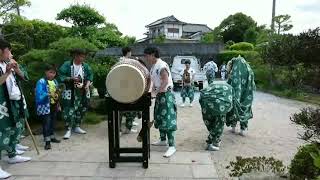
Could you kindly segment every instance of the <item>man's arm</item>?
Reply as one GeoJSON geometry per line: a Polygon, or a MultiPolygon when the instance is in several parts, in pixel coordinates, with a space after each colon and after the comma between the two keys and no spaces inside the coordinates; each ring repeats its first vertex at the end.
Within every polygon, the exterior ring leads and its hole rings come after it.
{"type": "Polygon", "coordinates": [[[161,81],[160,90],[158,91],[162,92],[166,92],[167,91],[166,87],[167,87],[169,81],[168,80],[169,76],[168,72],[165,68],[161,70],[160,75],[161,81]]]}

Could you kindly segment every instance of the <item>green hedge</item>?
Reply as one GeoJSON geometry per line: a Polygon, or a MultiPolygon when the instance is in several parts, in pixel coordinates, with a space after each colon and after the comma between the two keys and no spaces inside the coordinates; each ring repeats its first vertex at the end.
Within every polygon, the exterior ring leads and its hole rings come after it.
{"type": "Polygon", "coordinates": [[[250,43],[246,42],[240,42],[235,44],[234,44],[229,47],[230,50],[247,51],[251,51],[254,50],[254,45],[250,43]]]}
{"type": "Polygon", "coordinates": [[[247,61],[253,61],[260,58],[260,56],[258,52],[254,51],[243,51],[229,50],[225,50],[227,51],[223,51],[217,55],[217,59],[219,64],[222,64],[224,62],[226,63],[232,59],[232,58],[240,56],[244,57],[247,61]]]}
{"type": "Polygon", "coordinates": [[[94,87],[98,89],[98,92],[100,97],[104,97],[104,96],[106,92],[106,88],[105,83],[106,77],[110,69],[116,62],[117,61],[116,58],[112,57],[106,57],[102,58],[94,58],[91,62],[90,60],[89,64],[92,69],[94,74],[94,78],[93,83],[94,87]]]}

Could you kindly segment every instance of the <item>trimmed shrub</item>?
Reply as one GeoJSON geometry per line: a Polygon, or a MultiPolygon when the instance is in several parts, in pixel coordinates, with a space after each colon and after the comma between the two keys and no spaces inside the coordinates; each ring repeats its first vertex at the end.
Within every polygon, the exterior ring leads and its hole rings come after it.
{"type": "Polygon", "coordinates": [[[318,178],[316,177],[320,175],[320,169],[318,168],[314,165],[314,161],[311,155],[311,153],[318,153],[319,145],[317,144],[309,144],[299,148],[299,150],[291,162],[290,168],[289,171],[290,175],[290,179],[296,180],[307,179],[313,179],[318,178]]]}
{"type": "Polygon", "coordinates": [[[254,48],[253,44],[246,42],[241,42],[234,44],[230,46],[230,50],[246,51],[250,51],[254,50],[254,48]]]}
{"type": "Polygon", "coordinates": [[[222,62],[226,62],[226,63],[232,59],[232,58],[236,57],[240,56],[239,55],[243,57],[249,62],[256,60],[260,58],[259,53],[255,51],[242,51],[230,50],[226,50],[228,51],[223,51],[217,55],[217,59],[219,64],[222,64],[222,62]]]}

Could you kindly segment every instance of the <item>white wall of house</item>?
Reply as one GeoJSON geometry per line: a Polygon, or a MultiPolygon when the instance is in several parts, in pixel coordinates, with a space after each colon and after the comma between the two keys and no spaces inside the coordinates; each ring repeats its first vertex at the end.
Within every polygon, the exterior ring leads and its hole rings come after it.
{"type": "Polygon", "coordinates": [[[153,38],[157,37],[162,34],[165,34],[164,27],[165,26],[155,26],[157,27],[153,27],[149,29],[150,35],[149,36],[153,38]]]}
{"type": "Polygon", "coordinates": [[[182,25],[180,24],[164,24],[164,33],[166,36],[166,38],[173,39],[177,39],[181,38],[182,34],[182,25]]]}

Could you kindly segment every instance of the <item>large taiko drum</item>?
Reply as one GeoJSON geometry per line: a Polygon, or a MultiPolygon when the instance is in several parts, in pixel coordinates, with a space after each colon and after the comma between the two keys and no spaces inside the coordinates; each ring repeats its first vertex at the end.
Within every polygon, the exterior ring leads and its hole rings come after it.
{"type": "Polygon", "coordinates": [[[113,66],[107,76],[106,81],[106,85],[108,94],[115,100],[121,103],[132,103],[136,101],[146,93],[150,90],[150,79],[149,72],[145,65],[138,61],[133,59],[125,58],[120,61],[113,66]]]}

